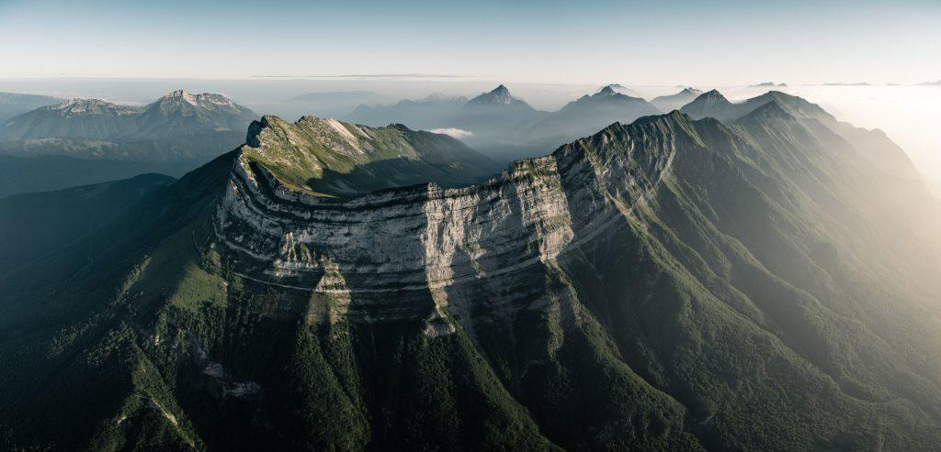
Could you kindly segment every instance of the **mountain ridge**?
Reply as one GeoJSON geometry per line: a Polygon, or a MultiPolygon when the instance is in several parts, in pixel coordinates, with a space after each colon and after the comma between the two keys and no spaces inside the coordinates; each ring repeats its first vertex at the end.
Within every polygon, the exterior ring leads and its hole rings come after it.
{"type": "Polygon", "coordinates": [[[121,105],[96,99],[70,99],[59,104],[40,108],[9,119],[0,130],[0,140],[15,141],[46,138],[96,139],[114,141],[140,141],[166,138],[192,133],[240,130],[257,116],[254,112],[233,102],[227,97],[217,94],[190,94],[184,90],[177,90],[144,106],[121,105]]]}

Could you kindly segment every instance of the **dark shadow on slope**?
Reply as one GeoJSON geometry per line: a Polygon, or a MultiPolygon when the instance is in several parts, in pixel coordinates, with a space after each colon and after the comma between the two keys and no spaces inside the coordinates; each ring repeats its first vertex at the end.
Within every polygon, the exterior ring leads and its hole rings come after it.
{"type": "Polygon", "coordinates": [[[447,188],[463,187],[481,183],[501,171],[497,164],[490,162],[487,166],[475,167],[459,162],[448,164],[432,164],[404,158],[398,158],[372,162],[356,166],[353,170],[347,173],[337,172],[324,167],[322,177],[309,179],[307,183],[313,191],[343,198],[353,198],[373,191],[431,183],[447,188]]]}

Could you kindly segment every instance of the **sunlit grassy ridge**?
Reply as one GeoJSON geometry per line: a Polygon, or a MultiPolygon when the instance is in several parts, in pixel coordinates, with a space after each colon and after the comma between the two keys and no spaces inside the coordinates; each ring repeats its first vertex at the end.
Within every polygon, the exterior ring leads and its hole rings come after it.
{"type": "Polygon", "coordinates": [[[419,131],[413,131],[402,125],[374,128],[349,124],[332,119],[305,117],[293,124],[272,116],[267,116],[250,127],[248,143],[241,150],[247,162],[264,166],[281,182],[294,190],[329,195],[360,193],[388,187],[407,185],[434,180],[443,185],[461,185],[476,182],[497,171],[496,164],[451,137],[419,131]]]}

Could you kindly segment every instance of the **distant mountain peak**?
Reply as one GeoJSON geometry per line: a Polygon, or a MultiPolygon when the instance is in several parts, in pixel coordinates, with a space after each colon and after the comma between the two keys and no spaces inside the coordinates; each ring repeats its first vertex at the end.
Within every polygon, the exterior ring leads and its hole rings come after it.
{"type": "Polygon", "coordinates": [[[596,93],[589,95],[584,95],[576,100],[567,104],[564,108],[569,108],[599,103],[616,105],[620,104],[647,103],[642,99],[624,94],[615,90],[614,85],[608,85],[603,87],[596,93]]]}
{"type": "Polygon", "coordinates": [[[489,93],[496,102],[497,103],[508,104],[512,102],[513,98],[510,93],[508,89],[505,85],[501,84],[496,88],[489,93]]]}
{"type": "Polygon", "coordinates": [[[732,103],[722,93],[715,89],[711,90],[701,94],[692,101],[689,105],[694,105],[698,104],[705,105],[731,105],[732,103]]]}
{"type": "Polygon", "coordinates": [[[449,95],[439,92],[433,92],[425,97],[418,100],[426,102],[447,102],[455,100],[458,97],[449,95]]]}
{"type": "Polygon", "coordinates": [[[52,106],[46,107],[48,110],[57,111],[62,115],[69,118],[73,115],[90,114],[94,115],[103,114],[118,114],[133,113],[133,107],[120,105],[98,99],[88,98],[74,98],[52,106]]]}
{"type": "Polygon", "coordinates": [[[139,141],[171,138],[204,133],[244,131],[246,126],[257,117],[255,113],[220,94],[192,94],[184,90],[176,90],[146,105],[121,105],[97,99],[71,99],[62,103],[33,110],[10,119],[3,128],[3,137],[7,140],[22,140],[48,138],[91,139],[117,141],[139,141]]]}
{"type": "Polygon", "coordinates": [[[717,89],[713,89],[711,90],[706,92],[701,95],[705,98],[719,98],[726,99],[717,89]]]}
{"type": "Polygon", "coordinates": [[[98,99],[90,98],[72,98],[56,105],[50,107],[53,109],[65,109],[78,106],[107,105],[116,105],[109,102],[98,99]]]}
{"type": "Polygon", "coordinates": [[[681,108],[688,103],[694,100],[703,93],[702,91],[691,87],[682,87],[682,90],[674,94],[659,96],[651,100],[650,102],[662,111],[667,112],[680,109],[681,108]]]}
{"type": "Polygon", "coordinates": [[[501,84],[491,91],[482,94],[470,100],[467,104],[474,105],[529,105],[524,102],[513,97],[508,89],[505,85],[501,84]]]}
{"type": "Polygon", "coordinates": [[[702,94],[693,101],[705,102],[711,104],[734,104],[720,92],[715,89],[709,91],[702,94]]]}
{"type": "Polygon", "coordinates": [[[794,119],[794,116],[787,111],[777,100],[771,100],[750,112],[737,121],[754,121],[767,120],[794,119]]]}
{"type": "Polygon", "coordinates": [[[198,98],[190,93],[183,89],[179,89],[172,92],[160,99],[162,101],[178,101],[187,103],[193,105],[198,105],[198,98]]]}
{"type": "Polygon", "coordinates": [[[161,103],[168,102],[183,102],[198,107],[211,108],[219,106],[226,107],[235,107],[236,105],[231,99],[224,95],[220,94],[210,93],[192,94],[184,89],[180,89],[174,91],[157,100],[161,103]]]}

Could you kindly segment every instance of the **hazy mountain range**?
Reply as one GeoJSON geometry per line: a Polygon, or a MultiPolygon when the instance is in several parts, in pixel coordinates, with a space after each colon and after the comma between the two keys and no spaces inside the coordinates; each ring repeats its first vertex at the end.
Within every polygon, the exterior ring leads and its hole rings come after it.
{"type": "Polygon", "coordinates": [[[211,132],[243,132],[247,124],[258,117],[254,112],[233,102],[226,97],[218,94],[191,94],[179,89],[150,104],[140,107],[116,104],[95,99],[73,99],[59,104],[42,107],[7,120],[0,129],[0,139],[8,141],[50,138],[72,138],[117,141],[139,141],[169,138],[211,132]]]}
{"type": "Polygon", "coordinates": [[[468,99],[464,97],[451,97],[439,94],[432,94],[424,98],[415,100],[402,100],[393,105],[360,105],[347,116],[352,120],[359,123],[379,126],[398,123],[407,124],[413,127],[433,129],[440,126],[442,118],[453,116],[462,106],[466,105],[468,99]]]}
{"type": "Polygon", "coordinates": [[[7,182],[0,185],[0,194],[19,193],[33,189],[54,189],[109,180],[149,172],[162,172],[178,176],[244,143],[247,126],[258,116],[250,110],[219,94],[192,94],[179,89],[145,106],[120,105],[95,99],[74,99],[32,110],[8,119],[0,125],[0,154],[10,169],[16,168],[18,172],[4,177],[24,183],[7,182]]]}
{"type": "Polygon", "coordinates": [[[784,83],[780,83],[776,84],[773,82],[762,82],[757,84],[751,85],[751,87],[756,88],[785,88],[788,86],[784,83]]]}
{"type": "Polygon", "coordinates": [[[617,92],[613,86],[606,86],[593,95],[585,95],[578,99],[567,104],[559,110],[548,115],[522,133],[530,141],[543,141],[550,147],[572,139],[589,135],[606,126],[618,122],[630,122],[641,116],[660,114],[660,110],[642,98],[630,96],[617,92]]]}
{"type": "MultiPolygon", "coordinates": [[[[918,179],[901,178],[875,162],[897,160],[898,148],[888,140],[863,140],[814,104],[776,92],[736,105],[712,90],[676,112],[609,124],[540,158],[520,160],[480,184],[455,188],[489,163],[455,139],[398,126],[376,128],[311,117],[292,124],[268,115],[250,125],[246,144],[173,181],[152,177],[0,201],[0,224],[29,217],[13,247],[18,264],[0,269],[0,448],[11,450],[387,450],[865,450],[932,450],[941,436],[941,327],[938,323],[938,205],[918,179]],[[77,206],[107,220],[62,227],[85,218],[64,206],[77,206]],[[49,226],[30,231],[33,220],[49,226]]],[[[516,131],[563,114],[540,112],[500,88],[460,105],[452,127],[516,131]]],[[[574,102],[569,110],[592,115],[651,104],[603,91],[574,102]]]]}
{"type": "MultiPolygon", "coordinates": [[[[499,160],[506,161],[525,156],[538,155],[561,144],[589,134],[615,122],[630,122],[644,115],[659,114],[662,110],[641,98],[623,94],[628,91],[621,85],[611,84],[590,95],[585,95],[552,112],[540,111],[530,106],[525,100],[517,98],[503,84],[468,101],[462,98],[445,98],[402,101],[392,106],[374,107],[359,107],[347,117],[350,121],[376,126],[399,122],[421,129],[456,129],[467,144],[499,160]]],[[[684,90],[672,98],[660,98],[662,105],[680,105],[681,100],[695,98],[694,91],[684,90]]]]}
{"type": "Polygon", "coordinates": [[[703,93],[702,91],[694,88],[687,87],[684,88],[678,93],[671,95],[666,95],[657,97],[651,100],[650,103],[663,112],[669,112],[680,109],[681,107],[690,102],[703,93]]]}

